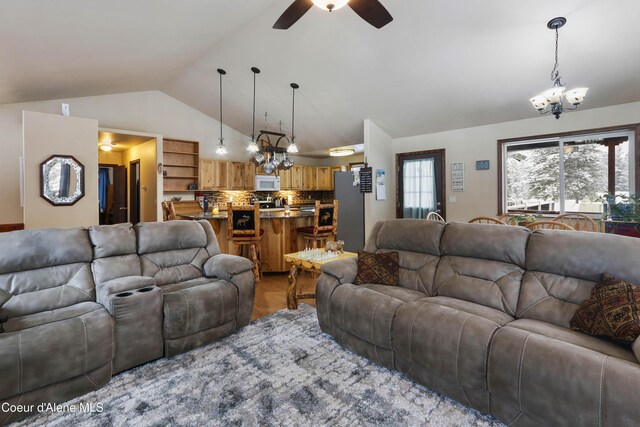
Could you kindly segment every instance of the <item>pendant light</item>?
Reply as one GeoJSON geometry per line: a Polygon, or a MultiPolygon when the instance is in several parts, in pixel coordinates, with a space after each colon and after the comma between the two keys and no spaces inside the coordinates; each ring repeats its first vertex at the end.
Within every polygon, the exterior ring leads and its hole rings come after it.
{"type": "Polygon", "coordinates": [[[227,154],[227,150],[224,145],[223,130],[223,103],[222,82],[222,78],[226,73],[226,71],[222,69],[216,69],[220,76],[220,115],[220,135],[219,142],[218,146],[216,150],[216,154],[223,155],[227,154]]]}
{"type": "Polygon", "coordinates": [[[255,140],[255,116],[256,94],[256,75],[261,71],[256,67],[252,67],[251,70],[254,74],[253,83],[253,105],[252,124],[252,128],[251,139],[249,145],[247,146],[247,150],[252,153],[256,153],[259,151],[259,147],[255,140]]]}
{"type": "Polygon", "coordinates": [[[295,140],[294,126],[295,122],[295,92],[299,87],[299,85],[295,83],[291,83],[290,85],[292,89],[293,94],[292,109],[292,122],[291,141],[287,149],[287,153],[298,153],[298,149],[295,140]]]}

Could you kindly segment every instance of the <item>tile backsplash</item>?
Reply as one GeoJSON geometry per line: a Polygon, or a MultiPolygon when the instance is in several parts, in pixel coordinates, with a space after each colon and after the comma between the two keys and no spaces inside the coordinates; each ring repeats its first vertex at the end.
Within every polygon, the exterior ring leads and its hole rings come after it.
{"type": "Polygon", "coordinates": [[[315,200],[319,200],[323,203],[328,203],[332,202],[334,195],[333,191],[282,191],[271,193],[264,192],[236,191],[224,191],[211,191],[203,192],[209,199],[209,204],[218,203],[219,206],[225,206],[231,199],[234,204],[248,204],[252,193],[256,194],[260,199],[264,199],[268,196],[283,198],[287,199],[291,194],[293,205],[310,204],[314,204],[315,200]]]}

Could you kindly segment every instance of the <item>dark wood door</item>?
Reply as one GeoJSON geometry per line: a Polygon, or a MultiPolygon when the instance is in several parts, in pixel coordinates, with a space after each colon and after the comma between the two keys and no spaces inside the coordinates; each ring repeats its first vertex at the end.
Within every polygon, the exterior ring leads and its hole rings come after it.
{"type": "Polygon", "coordinates": [[[130,223],[136,224],[140,222],[141,214],[140,178],[140,160],[130,161],[129,174],[129,192],[130,204],[129,202],[130,210],[130,223]]]}
{"type": "Polygon", "coordinates": [[[112,210],[113,214],[111,223],[116,224],[128,222],[127,207],[127,174],[125,166],[113,166],[113,205],[112,210]]]}
{"type": "Polygon", "coordinates": [[[397,176],[397,218],[425,218],[429,212],[436,212],[446,219],[445,188],[445,149],[403,153],[396,154],[397,176]]]}

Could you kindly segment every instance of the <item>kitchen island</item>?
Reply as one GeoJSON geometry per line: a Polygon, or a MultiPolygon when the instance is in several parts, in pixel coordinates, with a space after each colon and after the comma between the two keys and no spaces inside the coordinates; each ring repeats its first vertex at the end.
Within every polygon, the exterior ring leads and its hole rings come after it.
{"type": "MultiPolygon", "coordinates": [[[[313,225],[313,211],[293,210],[287,215],[283,209],[263,209],[260,213],[260,226],[264,233],[261,240],[261,266],[263,272],[289,272],[289,267],[284,260],[284,255],[304,249],[305,243],[303,237],[298,237],[297,228],[313,225]]],[[[198,220],[205,219],[211,223],[217,238],[222,253],[237,254],[237,246],[227,239],[227,212],[225,211],[216,214],[199,212],[177,214],[179,218],[184,219],[198,220]]]]}

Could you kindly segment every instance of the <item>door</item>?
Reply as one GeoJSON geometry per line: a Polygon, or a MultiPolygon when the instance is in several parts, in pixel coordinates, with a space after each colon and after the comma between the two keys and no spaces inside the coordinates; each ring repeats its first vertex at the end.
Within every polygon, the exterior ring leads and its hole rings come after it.
{"type": "Polygon", "coordinates": [[[140,182],[140,160],[130,161],[129,176],[129,194],[131,211],[130,212],[130,223],[136,224],[140,222],[141,214],[140,182]]]}
{"type": "Polygon", "coordinates": [[[429,212],[436,212],[446,218],[446,212],[444,200],[445,196],[445,149],[397,154],[397,192],[397,218],[426,218],[429,212]]]}
{"type": "Polygon", "coordinates": [[[113,166],[113,195],[112,214],[107,223],[114,224],[125,223],[128,221],[127,208],[127,183],[126,168],[123,166],[113,166]]]}

